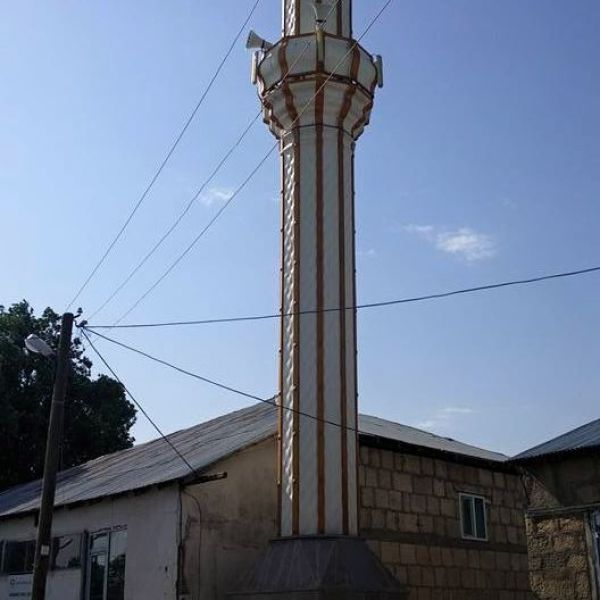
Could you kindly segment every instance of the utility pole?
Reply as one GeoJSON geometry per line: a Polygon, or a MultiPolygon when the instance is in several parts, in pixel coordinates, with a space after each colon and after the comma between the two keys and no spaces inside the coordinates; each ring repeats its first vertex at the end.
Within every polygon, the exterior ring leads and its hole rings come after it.
{"type": "Polygon", "coordinates": [[[34,561],[34,566],[32,588],[32,600],[44,600],[47,576],[49,568],[51,545],[51,532],[57,473],[59,460],[60,446],[63,433],[64,409],[69,366],[69,355],[74,317],[72,313],[65,313],[62,317],[59,345],[56,360],[56,371],[48,430],[43,477],[43,483],[34,561]]]}

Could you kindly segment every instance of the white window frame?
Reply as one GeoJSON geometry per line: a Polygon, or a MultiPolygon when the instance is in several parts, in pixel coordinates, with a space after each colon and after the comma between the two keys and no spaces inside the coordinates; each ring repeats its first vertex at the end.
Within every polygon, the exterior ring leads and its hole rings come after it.
{"type": "Polygon", "coordinates": [[[488,512],[488,501],[486,497],[477,494],[466,492],[460,492],[458,501],[461,535],[462,539],[473,541],[478,541],[485,542],[489,541],[488,512]],[[465,530],[463,516],[463,499],[471,499],[473,509],[472,512],[472,530],[476,533],[476,526],[474,504],[474,500],[477,499],[481,500],[483,505],[485,530],[485,537],[480,537],[476,535],[469,535],[465,534],[465,530]]]}

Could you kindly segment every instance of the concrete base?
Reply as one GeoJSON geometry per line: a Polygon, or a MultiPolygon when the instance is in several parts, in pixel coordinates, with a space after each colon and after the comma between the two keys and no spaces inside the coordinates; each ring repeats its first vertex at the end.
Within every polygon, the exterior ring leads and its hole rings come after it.
{"type": "Polygon", "coordinates": [[[238,587],[239,591],[229,594],[229,600],[328,600],[406,600],[408,592],[390,573],[368,547],[365,541],[356,537],[338,537],[316,536],[307,537],[282,538],[271,541],[265,556],[245,576],[238,587]]]}

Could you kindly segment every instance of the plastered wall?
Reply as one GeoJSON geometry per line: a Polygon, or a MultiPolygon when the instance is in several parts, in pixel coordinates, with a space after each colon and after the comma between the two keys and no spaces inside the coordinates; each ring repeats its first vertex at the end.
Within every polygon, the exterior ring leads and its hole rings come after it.
{"type": "MultiPolygon", "coordinates": [[[[179,511],[177,486],[173,485],[162,489],[154,489],[138,495],[130,495],[70,509],[60,509],[55,512],[53,523],[53,536],[93,531],[120,526],[127,526],[127,549],[125,573],[125,600],[174,600],[177,577],[177,527],[179,511]]],[[[50,573],[47,588],[47,600],[80,600],[82,569],[69,569],[50,573]]],[[[0,539],[34,539],[36,532],[32,516],[0,522],[0,539]]],[[[9,576],[0,576],[0,600],[8,599],[9,576]]]]}

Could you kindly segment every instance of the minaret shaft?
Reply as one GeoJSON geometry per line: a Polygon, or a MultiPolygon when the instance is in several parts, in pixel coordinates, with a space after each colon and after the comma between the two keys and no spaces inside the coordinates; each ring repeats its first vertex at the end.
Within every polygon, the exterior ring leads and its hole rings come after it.
{"type": "Polygon", "coordinates": [[[291,313],[310,313],[282,317],[281,376],[281,529],[282,535],[328,533],[357,534],[356,469],[356,359],[355,314],[353,309],[343,310],[355,305],[354,270],[354,218],[352,170],[354,140],[343,129],[318,124],[292,130],[281,138],[281,159],[283,172],[282,225],[282,311],[285,316],[291,313]]]}
{"type": "Polygon", "coordinates": [[[357,432],[357,413],[354,218],[354,144],[368,122],[377,80],[377,68],[370,54],[351,39],[351,0],[314,3],[307,0],[284,0],[284,37],[264,53],[255,71],[266,122],[280,142],[282,184],[281,311],[279,467],[279,519],[281,536],[338,535],[358,535],[357,432]]]}

